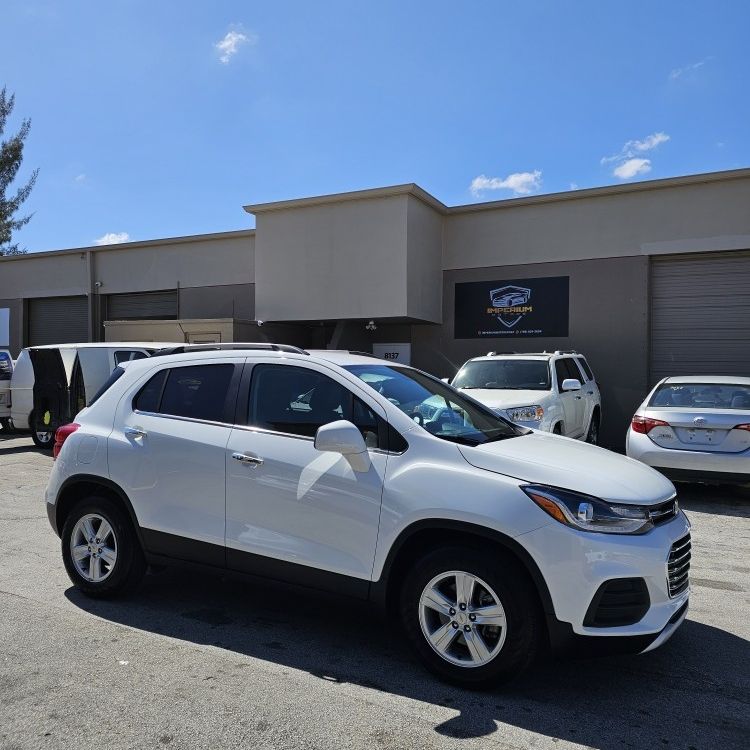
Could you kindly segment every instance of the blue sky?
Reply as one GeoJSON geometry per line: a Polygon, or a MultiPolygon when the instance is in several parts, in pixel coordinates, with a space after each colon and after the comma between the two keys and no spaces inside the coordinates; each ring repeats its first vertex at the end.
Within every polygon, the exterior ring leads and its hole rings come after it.
{"type": "Polygon", "coordinates": [[[23,115],[33,118],[23,172],[39,167],[38,183],[26,206],[36,215],[16,237],[29,251],[88,245],[109,234],[133,240],[252,227],[241,205],[414,181],[448,204],[750,166],[750,57],[747,44],[750,10],[748,2],[455,2],[227,2],[3,0],[1,12],[0,81],[16,94],[15,128],[23,115]]]}

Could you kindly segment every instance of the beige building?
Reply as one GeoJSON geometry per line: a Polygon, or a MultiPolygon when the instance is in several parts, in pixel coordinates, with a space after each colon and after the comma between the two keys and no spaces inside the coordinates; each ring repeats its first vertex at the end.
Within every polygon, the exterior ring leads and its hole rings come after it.
{"type": "Polygon", "coordinates": [[[750,169],[745,169],[461,206],[449,207],[413,184],[244,207],[257,221],[253,230],[46,252],[0,259],[0,341],[15,353],[25,345],[86,340],[272,341],[309,346],[387,352],[440,376],[450,376],[469,357],[488,352],[575,349],[586,354],[602,385],[604,405],[603,441],[621,445],[628,419],[653,382],[666,375],[687,373],[750,374],[750,169]]]}

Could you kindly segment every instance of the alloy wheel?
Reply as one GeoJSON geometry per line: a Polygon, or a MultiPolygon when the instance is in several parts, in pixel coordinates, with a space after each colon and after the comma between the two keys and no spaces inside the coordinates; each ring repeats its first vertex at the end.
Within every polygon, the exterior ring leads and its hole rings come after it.
{"type": "Polygon", "coordinates": [[[78,574],[87,581],[95,583],[101,582],[107,579],[114,569],[117,559],[117,540],[111,524],[101,515],[93,513],[82,516],[73,528],[70,539],[71,558],[78,574]]]}
{"type": "Polygon", "coordinates": [[[484,666],[493,660],[503,648],[507,633],[507,621],[506,614],[499,597],[485,581],[467,572],[454,570],[442,573],[434,577],[424,588],[419,601],[419,620],[423,635],[436,653],[451,664],[469,668],[484,666]]]}

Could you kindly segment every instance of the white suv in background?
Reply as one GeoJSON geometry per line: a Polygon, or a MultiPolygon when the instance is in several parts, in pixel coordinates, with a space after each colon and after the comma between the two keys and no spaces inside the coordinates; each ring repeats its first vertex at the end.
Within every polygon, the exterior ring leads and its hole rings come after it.
{"type": "Polygon", "coordinates": [[[517,424],[534,429],[555,433],[597,444],[601,422],[601,396],[594,375],[585,358],[574,351],[557,351],[553,353],[510,354],[490,352],[485,356],[473,358],[464,364],[451,382],[454,388],[467,391],[475,399],[517,424]]]}
{"type": "MultiPolygon", "coordinates": [[[[105,391],[70,424],[57,430],[56,456],[46,493],[46,507],[53,529],[61,536],[63,561],[73,584],[92,597],[112,596],[139,582],[149,562],[198,563],[220,573],[228,569],[370,600],[383,606],[426,666],[442,677],[469,686],[490,685],[523,669],[546,642],[595,654],[601,649],[647,652],[667,640],[684,619],[688,605],[689,522],[676,503],[674,485],[652,468],[599,448],[518,427],[439,380],[413,368],[347,352],[311,352],[275,345],[184,347],[116,368],[105,391]],[[424,418],[422,405],[439,398],[445,407],[424,418]]],[[[292,614],[304,628],[304,606],[286,593],[292,614]]]]}

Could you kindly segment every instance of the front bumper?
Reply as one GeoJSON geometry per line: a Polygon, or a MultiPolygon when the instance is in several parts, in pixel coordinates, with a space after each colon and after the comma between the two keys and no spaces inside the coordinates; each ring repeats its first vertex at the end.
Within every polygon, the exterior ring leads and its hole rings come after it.
{"type": "Polygon", "coordinates": [[[626,639],[628,651],[640,652],[653,647],[656,641],[664,642],[681,623],[689,598],[689,588],[672,598],[669,593],[667,578],[667,562],[672,545],[689,533],[690,523],[681,511],[674,518],[643,535],[614,535],[576,531],[555,521],[517,538],[537,563],[546,582],[554,612],[547,612],[553,646],[562,648],[583,638],[591,647],[596,641],[602,643],[595,648],[618,646],[617,640],[626,639]],[[636,623],[611,627],[595,627],[584,625],[584,619],[594,597],[601,585],[611,579],[643,579],[648,592],[649,605],[644,615],[636,623]],[[608,644],[602,642],[615,639],[608,644]]]}

